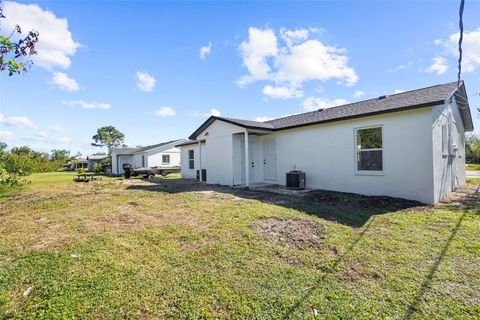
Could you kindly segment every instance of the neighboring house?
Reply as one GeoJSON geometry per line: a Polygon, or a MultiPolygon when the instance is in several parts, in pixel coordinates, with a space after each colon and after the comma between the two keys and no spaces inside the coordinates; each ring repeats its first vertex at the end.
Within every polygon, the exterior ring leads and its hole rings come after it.
{"type": "Polygon", "coordinates": [[[167,167],[165,168],[180,166],[180,149],[174,146],[185,141],[185,139],[180,139],[143,147],[131,148],[112,148],[111,152],[112,162],[112,174],[117,175],[123,174],[124,172],[122,167],[124,163],[129,163],[136,167],[167,167]]]}
{"type": "Polygon", "coordinates": [[[88,166],[88,171],[94,171],[95,169],[95,165],[100,163],[109,157],[108,155],[89,155],[91,156],[87,156],[88,166]]]}
{"type": "Polygon", "coordinates": [[[71,171],[74,171],[78,169],[83,168],[87,169],[88,167],[88,161],[87,159],[80,156],[77,156],[71,161],[70,168],[71,171]]]}
{"type": "Polygon", "coordinates": [[[181,148],[181,169],[183,178],[196,178],[214,184],[249,186],[260,183],[286,184],[286,172],[295,169],[306,172],[306,184],[308,188],[331,190],[369,195],[384,195],[416,200],[425,203],[436,203],[452,190],[465,183],[465,132],[474,130],[464,83],[453,82],[349,104],[285,117],[264,122],[260,122],[211,116],[190,137],[191,141],[177,145],[181,148]]]}

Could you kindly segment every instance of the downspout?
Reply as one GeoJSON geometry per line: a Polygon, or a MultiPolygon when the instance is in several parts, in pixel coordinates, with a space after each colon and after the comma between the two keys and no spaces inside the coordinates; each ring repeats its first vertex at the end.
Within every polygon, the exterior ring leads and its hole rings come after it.
{"type": "Polygon", "coordinates": [[[203,182],[202,175],[202,160],[201,145],[201,141],[198,142],[199,158],[199,181],[202,182],[203,182]]]}

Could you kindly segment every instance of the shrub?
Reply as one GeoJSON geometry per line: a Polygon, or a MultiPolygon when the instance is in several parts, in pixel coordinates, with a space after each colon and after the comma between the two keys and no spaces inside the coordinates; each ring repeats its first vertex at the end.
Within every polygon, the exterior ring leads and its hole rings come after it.
{"type": "Polygon", "coordinates": [[[474,135],[469,135],[466,137],[465,146],[465,156],[467,163],[480,163],[480,139],[478,136],[474,135]]]}
{"type": "Polygon", "coordinates": [[[77,171],[78,174],[83,174],[87,172],[87,169],[82,167],[83,168],[78,168],[77,171]]]}
{"type": "Polygon", "coordinates": [[[15,173],[9,173],[6,168],[5,165],[0,163],[0,192],[2,192],[22,187],[28,183],[28,181],[19,178],[19,175],[15,173]]]}
{"type": "Polygon", "coordinates": [[[13,173],[22,176],[30,175],[31,173],[42,172],[51,172],[57,170],[63,166],[63,161],[59,160],[54,160],[56,161],[49,160],[48,155],[46,155],[39,153],[26,154],[22,153],[21,154],[15,153],[5,153],[1,155],[1,160],[5,167],[8,172],[13,173]]]}
{"type": "Polygon", "coordinates": [[[102,164],[98,163],[97,162],[94,166],[94,169],[95,173],[99,173],[103,171],[103,167],[102,164]]]}

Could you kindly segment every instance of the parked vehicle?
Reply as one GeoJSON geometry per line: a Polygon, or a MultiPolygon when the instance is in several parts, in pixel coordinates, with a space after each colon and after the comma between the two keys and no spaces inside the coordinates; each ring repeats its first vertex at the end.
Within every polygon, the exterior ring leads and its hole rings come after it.
{"type": "Polygon", "coordinates": [[[138,168],[128,163],[124,163],[122,167],[124,171],[124,179],[128,179],[133,176],[143,176],[144,178],[151,179],[155,178],[155,175],[160,175],[164,177],[172,173],[180,173],[180,167],[142,167],[138,168]]]}

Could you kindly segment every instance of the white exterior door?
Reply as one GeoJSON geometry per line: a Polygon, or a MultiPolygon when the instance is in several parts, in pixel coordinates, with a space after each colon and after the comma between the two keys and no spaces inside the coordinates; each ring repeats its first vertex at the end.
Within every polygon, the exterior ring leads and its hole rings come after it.
{"type": "Polygon", "coordinates": [[[264,176],[264,180],[275,181],[277,180],[276,156],[276,142],[274,138],[269,139],[265,139],[263,142],[263,154],[264,176]]]}
{"type": "MultiPolygon", "coordinates": [[[[250,183],[254,183],[255,181],[255,175],[254,173],[256,164],[255,161],[254,153],[257,147],[257,143],[254,141],[249,141],[249,179],[250,183]]],[[[242,140],[240,145],[242,158],[241,162],[242,176],[242,184],[245,184],[245,145],[244,140],[242,140]]]]}

